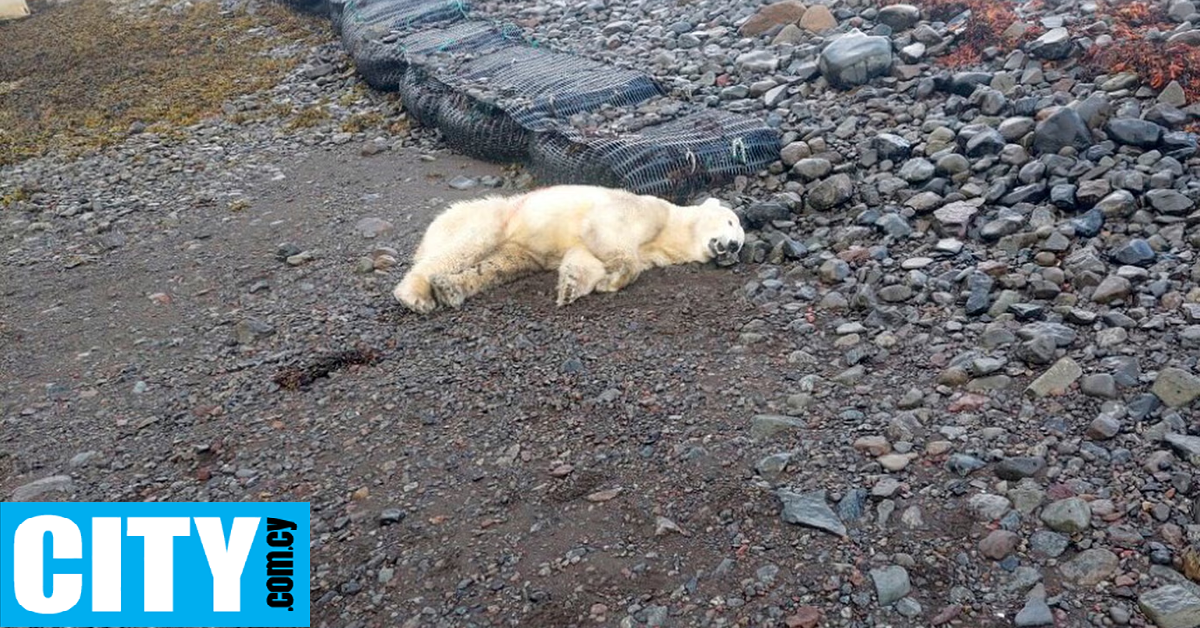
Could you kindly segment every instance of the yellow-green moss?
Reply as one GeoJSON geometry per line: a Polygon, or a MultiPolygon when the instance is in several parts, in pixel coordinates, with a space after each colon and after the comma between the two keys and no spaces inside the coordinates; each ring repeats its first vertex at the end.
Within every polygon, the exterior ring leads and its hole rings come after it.
{"type": "Polygon", "coordinates": [[[106,0],[79,0],[44,10],[25,19],[0,25],[0,40],[5,41],[0,72],[0,165],[11,164],[56,148],[74,154],[119,142],[136,121],[156,132],[191,124],[219,112],[224,101],[274,86],[298,60],[268,56],[265,52],[285,44],[315,42],[327,37],[327,19],[299,14],[274,3],[265,3],[254,16],[244,12],[222,16],[216,2],[204,2],[178,15],[164,13],[148,18],[133,18],[113,12],[106,0]]]}

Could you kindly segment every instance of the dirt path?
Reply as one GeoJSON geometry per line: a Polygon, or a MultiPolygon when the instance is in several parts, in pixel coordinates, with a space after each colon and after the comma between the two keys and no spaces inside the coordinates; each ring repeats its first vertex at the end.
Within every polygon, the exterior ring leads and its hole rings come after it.
{"type": "Polygon", "coordinates": [[[489,167],[445,154],[428,163],[412,152],[391,152],[368,159],[344,148],[281,164],[283,180],[261,177],[245,190],[250,206],[235,212],[214,204],[177,216],[137,216],[123,245],[93,263],[69,269],[46,262],[4,272],[0,281],[5,340],[0,431],[0,491],[5,493],[42,476],[69,473],[76,479],[69,494],[45,497],[81,500],[290,499],[312,501],[317,547],[314,554],[314,625],[384,625],[449,602],[484,625],[506,619],[536,625],[567,625],[605,604],[615,613],[634,600],[664,600],[678,589],[697,599],[723,595],[770,559],[799,576],[837,541],[818,538],[800,552],[790,550],[798,535],[781,522],[769,491],[752,489],[747,473],[754,461],[745,425],[752,414],[782,404],[793,375],[785,361],[791,342],[738,346],[739,331],[755,314],[739,292],[750,269],[676,268],[650,274],[622,294],[592,297],[564,311],[552,306],[553,277],[534,277],[475,299],[463,311],[418,318],[392,304],[389,292],[403,267],[387,275],[358,275],[354,264],[377,245],[395,246],[406,260],[426,224],[446,200],[482,193],[449,189],[449,178],[497,174],[489,167]],[[271,381],[283,368],[311,365],[317,354],[356,346],[380,350],[383,362],[333,372],[303,391],[282,390],[271,381]],[[354,233],[363,217],[385,218],[396,228],[373,241],[354,233]],[[294,268],[275,256],[281,242],[315,254],[315,260],[294,268]],[[654,533],[666,516],[688,535],[654,533]],[[695,578],[746,552],[718,577],[695,578]],[[403,521],[381,528],[381,518],[398,508],[403,521]]]}

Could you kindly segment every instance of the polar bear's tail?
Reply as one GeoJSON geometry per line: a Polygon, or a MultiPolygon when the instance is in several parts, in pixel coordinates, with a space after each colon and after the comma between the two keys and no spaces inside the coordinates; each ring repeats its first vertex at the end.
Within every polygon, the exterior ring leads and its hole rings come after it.
{"type": "Polygon", "coordinates": [[[437,307],[430,281],[433,277],[459,273],[479,263],[502,243],[505,221],[515,207],[514,199],[496,197],[485,198],[454,203],[429,225],[413,258],[413,266],[394,290],[394,297],[411,310],[423,313],[431,311],[437,307]]]}

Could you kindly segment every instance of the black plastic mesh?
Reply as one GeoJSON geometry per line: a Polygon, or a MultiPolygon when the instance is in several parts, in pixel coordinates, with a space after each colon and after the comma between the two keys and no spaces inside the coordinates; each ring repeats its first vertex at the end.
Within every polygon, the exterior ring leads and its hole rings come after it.
{"type": "Polygon", "coordinates": [[[346,0],[339,8],[331,8],[331,15],[340,15],[338,27],[343,47],[355,61],[356,67],[370,85],[382,89],[395,89],[404,71],[405,60],[402,49],[394,46],[399,37],[434,24],[448,24],[465,20],[469,8],[465,0],[346,0]]]}
{"type": "Polygon", "coordinates": [[[340,36],[343,17],[347,0],[327,0],[328,5],[329,17],[331,21],[331,26],[335,34],[340,36]]]}
{"type": "Polygon", "coordinates": [[[279,0],[284,4],[292,8],[302,12],[314,14],[324,14],[328,13],[329,9],[327,0],[279,0]]]}
{"type": "Polygon", "coordinates": [[[529,47],[503,49],[468,62],[458,69],[452,83],[459,90],[479,89],[526,129],[537,131],[552,128],[556,120],[561,122],[576,113],[593,111],[605,104],[618,107],[634,105],[665,93],[661,85],[644,73],[614,67],[576,56],[529,47]]]}
{"type": "Polygon", "coordinates": [[[506,46],[526,41],[520,29],[514,25],[504,23],[497,25],[481,20],[469,20],[440,28],[431,28],[401,37],[396,44],[409,60],[413,60],[440,53],[457,52],[467,52],[477,54],[488,54],[506,46]]]}
{"type": "MultiPolygon", "coordinates": [[[[683,203],[706,187],[725,184],[738,175],[751,175],[779,158],[778,132],[751,118],[720,111],[708,111],[646,128],[637,133],[585,133],[567,125],[574,114],[594,112],[606,106],[630,107],[664,94],[663,87],[646,74],[528,45],[518,27],[470,19],[468,0],[327,0],[329,16],[360,73],[376,89],[397,89],[409,115],[422,126],[440,128],[448,144],[469,155],[496,161],[530,161],[534,173],[545,183],[586,183],[626,188],[683,203]]],[[[298,7],[325,0],[284,0],[298,7]]]]}
{"type": "Polygon", "coordinates": [[[436,23],[460,21],[466,18],[471,7],[467,0],[346,0],[341,10],[341,27],[344,32],[353,26],[368,26],[381,29],[385,33],[393,31],[405,33],[422,26],[436,23]]]}
{"type": "Polygon", "coordinates": [[[779,158],[780,143],[779,134],[758,120],[722,111],[707,111],[644,129],[638,133],[589,136],[573,128],[565,128],[536,136],[530,147],[531,171],[542,183],[582,183],[622,187],[638,193],[651,194],[682,204],[704,189],[729,183],[739,175],[752,175],[779,158]]]}
{"type": "Polygon", "coordinates": [[[457,53],[486,54],[501,48],[513,41],[521,41],[519,30],[503,26],[497,27],[482,21],[472,20],[451,25],[446,28],[431,28],[400,37],[386,43],[380,39],[371,39],[359,42],[352,54],[357,70],[372,87],[385,91],[397,91],[410,64],[435,62],[438,57],[457,53]]]}
{"type": "Polygon", "coordinates": [[[383,91],[396,91],[404,77],[408,64],[404,56],[397,48],[395,44],[383,43],[377,40],[369,39],[358,43],[352,54],[356,69],[366,82],[373,88],[383,91]]]}
{"type": "Polygon", "coordinates": [[[440,93],[435,123],[451,146],[471,156],[499,162],[526,161],[532,133],[550,130],[575,113],[595,110],[604,105],[630,106],[662,94],[662,87],[647,75],[638,72],[613,68],[586,59],[514,44],[451,66],[435,56],[430,66],[443,65],[436,74],[414,63],[401,83],[402,100],[420,123],[427,125],[432,116],[432,92],[440,93]],[[431,87],[425,83],[439,82],[431,87]]]}
{"type": "Polygon", "coordinates": [[[512,117],[495,105],[460,92],[454,91],[439,100],[436,125],[448,145],[464,154],[481,159],[506,163],[511,162],[524,162],[528,157],[531,132],[523,127],[512,117]]]}
{"type": "Polygon", "coordinates": [[[453,92],[449,87],[433,76],[424,68],[413,65],[408,68],[399,86],[399,94],[405,109],[411,118],[424,127],[437,127],[439,102],[453,92]]]}

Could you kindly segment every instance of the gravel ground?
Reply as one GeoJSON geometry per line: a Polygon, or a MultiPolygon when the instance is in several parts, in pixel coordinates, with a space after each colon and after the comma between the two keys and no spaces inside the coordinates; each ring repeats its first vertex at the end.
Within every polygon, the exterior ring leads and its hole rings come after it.
{"type": "MultiPolygon", "coordinates": [[[[715,192],[736,206],[755,234],[742,265],[677,267],[647,274],[627,290],[556,309],[551,276],[533,277],[473,299],[463,310],[422,317],[405,312],[389,298],[424,227],[448,201],[531,184],[518,171],[461,159],[440,148],[435,134],[408,128],[394,96],[369,93],[333,42],[313,49],[278,88],[229,102],[221,113],[169,136],[135,132],[121,145],[68,161],[51,156],[0,169],[0,494],[17,500],[308,500],[313,506],[313,626],[1200,626],[1200,162],[1186,128],[1198,113],[1172,88],[1152,89],[1122,75],[1086,78],[1080,64],[1055,58],[1064,48],[1054,32],[1060,18],[1077,55],[1102,35],[1103,8],[1085,3],[1055,3],[1031,17],[1048,29],[1042,41],[953,74],[921,60],[848,92],[818,55],[828,54],[830,34],[796,33],[797,24],[858,27],[913,55],[953,40],[953,26],[863,4],[835,4],[828,17],[790,13],[757,35],[735,34],[757,7],[655,1],[627,5],[591,3],[585,18],[562,18],[566,3],[516,15],[543,37],[672,76],[681,93],[707,104],[756,112],[780,124],[785,150],[772,170],[715,192]]],[[[1189,38],[1195,7],[1166,6],[1177,30],[1146,37],[1189,38]]]]}

